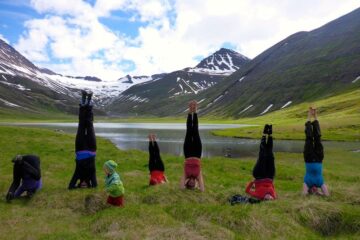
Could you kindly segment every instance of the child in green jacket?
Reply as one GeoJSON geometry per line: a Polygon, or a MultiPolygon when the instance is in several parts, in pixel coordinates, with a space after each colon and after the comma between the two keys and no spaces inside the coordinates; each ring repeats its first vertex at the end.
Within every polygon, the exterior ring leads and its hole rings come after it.
{"type": "Polygon", "coordinates": [[[106,191],[109,195],[107,200],[107,204],[108,203],[115,206],[123,207],[124,205],[124,194],[125,190],[122,182],[119,175],[116,171],[117,163],[112,160],[107,160],[109,161],[106,161],[103,168],[106,175],[105,181],[105,185],[106,191]]]}

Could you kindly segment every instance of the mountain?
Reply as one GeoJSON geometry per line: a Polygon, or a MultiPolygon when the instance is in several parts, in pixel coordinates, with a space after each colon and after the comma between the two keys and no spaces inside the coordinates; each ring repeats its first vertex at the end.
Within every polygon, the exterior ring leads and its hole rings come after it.
{"type": "Polygon", "coordinates": [[[14,109],[38,112],[44,111],[44,109],[57,111],[75,113],[78,103],[81,89],[86,89],[94,92],[94,102],[99,107],[106,105],[109,100],[118,96],[125,90],[133,85],[160,78],[165,74],[158,74],[151,76],[127,76],[116,81],[105,81],[93,76],[75,76],[66,76],[56,73],[51,70],[44,68],[39,68],[23,56],[12,47],[0,39],[0,107],[8,109],[14,109]],[[131,81],[124,81],[125,78],[131,81]]]}
{"type": "Polygon", "coordinates": [[[261,115],[303,102],[309,102],[317,100],[359,87],[360,82],[355,80],[360,78],[360,8],[352,12],[310,32],[298,32],[281,41],[265,51],[233,74],[224,80],[222,85],[215,89],[211,89],[206,93],[208,97],[201,106],[203,114],[236,118],[240,117],[261,115]]]}
{"type": "Polygon", "coordinates": [[[183,108],[172,107],[178,104],[179,100],[185,101],[221,83],[224,78],[243,66],[251,60],[238,53],[229,49],[221,48],[221,49],[203,60],[197,66],[187,68],[163,75],[159,78],[139,84],[135,85],[124,91],[121,95],[110,102],[104,109],[112,115],[122,115],[142,114],[163,116],[176,114],[183,112],[183,108]],[[167,106],[172,106],[170,110],[167,106]]]}
{"type": "MultiPolygon", "coordinates": [[[[170,102],[175,101],[183,96],[190,97],[206,90],[216,85],[227,76],[247,63],[249,59],[231,50],[223,48],[200,62],[197,66],[177,71],[169,74],[163,73],[150,76],[133,76],[127,75],[115,81],[104,81],[94,76],[65,76],[44,68],[39,68],[32,63],[9,45],[1,40],[0,45],[0,107],[10,109],[25,109],[29,111],[42,111],[46,110],[75,113],[80,96],[79,92],[82,88],[94,92],[94,102],[98,109],[104,110],[116,115],[123,112],[133,113],[139,102],[145,104],[138,109],[144,108],[143,114],[154,104],[160,103],[165,99],[170,99],[170,102]]],[[[165,111],[161,115],[169,113],[165,111]]]]}
{"type": "Polygon", "coordinates": [[[50,70],[38,68],[9,45],[0,39],[0,108],[15,109],[21,111],[33,112],[33,113],[46,111],[75,112],[75,101],[76,95],[65,86],[57,82],[52,81],[48,76],[51,76],[52,72],[50,70]]]}
{"type": "MultiPolygon", "coordinates": [[[[112,110],[129,113],[146,114],[160,116],[171,116],[181,114],[186,110],[187,102],[191,99],[195,99],[199,102],[200,114],[220,118],[236,118],[262,115],[300,103],[315,101],[359,88],[360,84],[360,8],[313,31],[295,33],[266,50],[255,58],[241,66],[239,70],[225,78],[221,79],[221,84],[200,91],[182,90],[179,83],[184,83],[180,80],[192,70],[174,72],[172,78],[168,79],[172,84],[167,83],[165,79],[158,83],[133,87],[124,92],[119,100],[115,102],[118,106],[111,106],[112,110]],[[175,87],[175,92],[180,94],[171,96],[170,86],[175,87]],[[160,91],[156,89],[166,84],[170,85],[160,91]],[[151,95],[157,99],[147,97],[151,95]]],[[[211,61],[205,60],[203,66],[211,61]]]]}
{"type": "Polygon", "coordinates": [[[217,73],[227,75],[229,75],[237,70],[246,63],[250,61],[250,59],[246,57],[241,54],[229,49],[222,48],[216,52],[208,57],[202,60],[195,68],[189,69],[190,72],[198,72],[211,73],[215,74],[217,73]]]}
{"type": "Polygon", "coordinates": [[[295,33],[266,50],[255,58],[251,60],[231,50],[221,49],[203,60],[197,66],[187,68],[170,73],[150,76],[126,76],[112,82],[103,81],[93,78],[89,79],[63,76],[46,69],[41,69],[37,67],[4,42],[0,40],[0,107],[12,108],[45,109],[54,109],[71,112],[76,106],[79,96],[79,89],[87,88],[94,92],[96,103],[111,115],[142,115],[171,116],[183,114],[186,110],[187,102],[191,99],[195,99],[200,103],[199,112],[204,115],[223,118],[230,117],[235,118],[262,115],[300,103],[314,101],[356,89],[360,87],[360,8],[313,31],[295,33]]]}

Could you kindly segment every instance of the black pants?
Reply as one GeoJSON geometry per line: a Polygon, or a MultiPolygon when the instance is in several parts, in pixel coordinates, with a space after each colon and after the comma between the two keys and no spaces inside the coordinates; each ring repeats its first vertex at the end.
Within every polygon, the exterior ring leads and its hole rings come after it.
{"type": "Polygon", "coordinates": [[[18,188],[20,184],[22,179],[26,177],[31,177],[31,178],[36,180],[40,180],[41,176],[40,164],[40,160],[38,156],[32,155],[26,155],[22,156],[22,161],[17,161],[14,163],[13,172],[13,181],[8,191],[10,193],[15,193],[15,192],[18,188]]]}
{"type": "Polygon", "coordinates": [[[319,122],[316,120],[311,123],[310,121],[309,121],[305,123],[305,134],[306,136],[304,150],[304,158],[305,162],[309,163],[314,162],[322,162],[324,158],[324,153],[323,146],[321,140],[321,134],[319,122]]]}
{"type": "Polygon", "coordinates": [[[92,106],[81,106],[79,112],[79,122],[78,127],[75,144],[75,150],[76,152],[84,150],[92,151],[95,152],[97,148],[96,143],[96,138],[93,123],[93,115],[92,106]]]}
{"type": "Polygon", "coordinates": [[[198,124],[198,118],[196,113],[192,114],[188,114],[187,121],[187,127],[185,139],[184,144],[184,152],[185,158],[195,157],[197,158],[201,158],[202,152],[202,145],[199,133],[198,124]]]}
{"type": "MultiPolygon", "coordinates": [[[[75,143],[75,150],[76,152],[85,150],[94,152],[97,150],[96,139],[93,123],[93,115],[92,106],[80,106],[79,113],[79,121],[77,133],[75,143]]],[[[80,160],[76,160],[76,166],[75,171],[71,180],[69,184],[69,189],[76,188],[76,184],[79,179],[81,183],[82,182],[86,182],[89,187],[97,187],[96,170],[95,161],[95,157],[91,157],[86,159],[80,160]]]]}
{"type": "Polygon", "coordinates": [[[254,165],[253,173],[253,177],[256,179],[261,179],[268,178],[273,179],[275,175],[275,167],[273,149],[273,138],[269,135],[268,140],[266,143],[266,138],[264,135],[261,140],[259,154],[259,156],[255,166],[254,165]]]}
{"type": "Polygon", "coordinates": [[[161,158],[160,153],[159,147],[156,141],[152,142],[149,142],[149,171],[151,172],[155,170],[160,171],[165,171],[164,163],[163,162],[161,158]]]}

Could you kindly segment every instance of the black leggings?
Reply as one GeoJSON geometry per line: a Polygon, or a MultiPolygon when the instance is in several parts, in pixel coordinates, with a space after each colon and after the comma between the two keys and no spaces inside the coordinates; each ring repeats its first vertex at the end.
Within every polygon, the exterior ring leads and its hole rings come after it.
{"type": "Polygon", "coordinates": [[[196,113],[192,114],[188,114],[187,121],[187,129],[184,144],[184,152],[185,158],[195,157],[197,158],[201,158],[202,152],[202,145],[199,133],[198,124],[198,118],[196,113]]]}
{"type": "Polygon", "coordinates": [[[316,120],[311,123],[310,121],[306,122],[305,127],[305,134],[306,136],[304,148],[304,158],[305,162],[309,163],[313,162],[317,162],[321,163],[323,161],[324,157],[324,153],[323,146],[321,140],[321,134],[319,122],[316,120]]]}
{"type": "Polygon", "coordinates": [[[97,148],[96,142],[96,138],[93,123],[93,115],[92,106],[81,106],[79,112],[79,122],[78,127],[75,144],[75,150],[76,152],[86,150],[95,152],[97,148]]]}
{"type": "MultiPolygon", "coordinates": [[[[97,150],[96,139],[93,123],[93,115],[92,106],[80,106],[79,113],[79,121],[77,133],[75,143],[75,150],[76,152],[85,150],[94,152],[97,150]]],[[[96,170],[95,161],[95,157],[89,157],[91,158],[80,160],[76,160],[76,167],[68,188],[71,189],[76,188],[77,181],[80,180],[80,182],[86,182],[89,187],[97,187],[96,170]]]]}
{"type": "Polygon", "coordinates": [[[160,150],[158,145],[156,141],[152,142],[149,142],[149,171],[151,172],[155,170],[160,171],[165,171],[164,163],[163,162],[160,155],[160,150]]]}
{"type": "Polygon", "coordinates": [[[273,179],[275,175],[275,167],[273,149],[273,138],[269,135],[267,143],[266,141],[266,136],[263,136],[261,140],[260,146],[259,155],[256,165],[254,166],[253,173],[253,177],[256,179],[261,179],[268,178],[273,179]]]}

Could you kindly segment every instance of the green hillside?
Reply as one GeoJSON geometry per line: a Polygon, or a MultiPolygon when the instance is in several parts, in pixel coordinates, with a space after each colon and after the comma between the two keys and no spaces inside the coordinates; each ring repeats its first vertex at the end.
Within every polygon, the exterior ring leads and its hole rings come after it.
{"type": "MultiPolygon", "coordinates": [[[[212,118],[239,118],[259,116],[269,107],[269,112],[278,110],[291,101],[291,106],[310,101],[314,101],[333,96],[352,90],[359,89],[360,81],[356,80],[360,75],[360,8],[352,12],[310,32],[298,32],[281,41],[268,49],[249,62],[243,65],[241,69],[219,82],[216,86],[195,94],[168,97],[168,93],[156,93],[153,101],[130,104],[126,101],[115,101],[112,107],[120,111],[123,109],[125,114],[129,112],[142,116],[180,116],[185,108],[181,108],[191,99],[201,101],[200,107],[202,115],[212,118]]],[[[146,96],[156,89],[160,89],[167,84],[174,83],[165,81],[150,83],[145,85],[132,87],[127,92],[137,96],[146,96]]]]}
{"type": "Polygon", "coordinates": [[[323,135],[323,139],[328,140],[341,140],[360,141],[360,89],[352,91],[335,96],[312,102],[307,102],[262,116],[254,118],[247,118],[235,121],[236,123],[259,124],[259,126],[239,129],[230,129],[214,131],[214,134],[223,136],[234,137],[256,138],[261,132],[264,124],[269,123],[274,124],[274,131],[278,139],[304,139],[304,123],[307,117],[307,111],[310,105],[311,106],[317,107],[319,112],[319,120],[321,124],[323,135]]]}
{"type": "Polygon", "coordinates": [[[359,89],[360,82],[355,80],[360,76],[360,9],[356,9],[352,12],[310,32],[299,32],[281,41],[259,55],[243,68],[223,81],[228,83],[226,88],[221,89],[209,100],[212,104],[204,110],[204,114],[232,116],[236,118],[250,116],[257,116],[263,112],[272,104],[270,111],[278,110],[291,100],[293,105],[309,101],[313,101],[338,94],[353,89],[359,89]],[[253,106],[245,111],[251,104],[253,106]]]}

